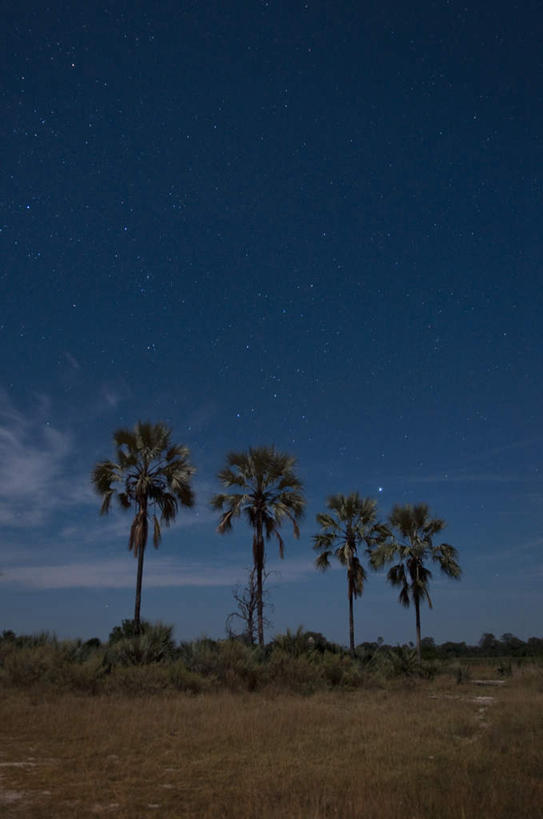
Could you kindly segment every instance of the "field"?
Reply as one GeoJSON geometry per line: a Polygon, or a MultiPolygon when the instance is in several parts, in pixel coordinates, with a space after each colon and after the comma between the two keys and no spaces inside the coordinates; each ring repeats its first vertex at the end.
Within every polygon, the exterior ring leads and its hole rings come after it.
{"type": "Polygon", "coordinates": [[[328,691],[306,696],[284,692],[231,693],[216,692],[195,696],[175,691],[142,697],[117,694],[91,696],[40,690],[4,690],[1,707],[0,784],[0,814],[7,817],[67,817],[90,816],[141,817],[347,817],[390,818],[543,817],[543,680],[540,669],[527,667],[515,671],[503,686],[485,687],[469,682],[457,685],[451,675],[429,680],[406,680],[350,691],[328,691]]]}

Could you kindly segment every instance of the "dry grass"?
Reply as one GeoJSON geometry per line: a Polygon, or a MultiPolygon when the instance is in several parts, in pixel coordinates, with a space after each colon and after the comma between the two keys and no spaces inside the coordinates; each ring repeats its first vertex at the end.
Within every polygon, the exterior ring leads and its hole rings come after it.
{"type": "Polygon", "coordinates": [[[448,679],[349,693],[321,693],[307,698],[289,694],[212,694],[194,697],[178,693],[148,697],[55,695],[6,692],[1,707],[0,814],[7,817],[71,817],[101,815],[120,817],[344,817],[393,818],[543,817],[543,685],[539,674],[520,674],[499,690],[456,685],[448,679]],[[492,696],[491,702],[474,698],[492,696]]]}

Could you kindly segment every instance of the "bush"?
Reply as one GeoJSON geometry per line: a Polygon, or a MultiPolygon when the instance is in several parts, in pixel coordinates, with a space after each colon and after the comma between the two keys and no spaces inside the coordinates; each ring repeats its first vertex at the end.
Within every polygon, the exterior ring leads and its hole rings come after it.
{"type": "Polygon", "coordinates": [[[260,649],[249,646],[236,639],[230,639],[222,641],[214,641],[206,638],[201,640],[182,644],[178,651],[178,655],[184,666],[190,671],[200,675],[209,675],[232,690],[254,690],[260,686],[262,679],[262,664],[264,655],[260,649]]]}
{"type": "Polygon", "coordinates": [[[311,633],[304,632],[303,626],[299,626],[295,634],[288,629],[285,634],[276,635],[272,643],[272,650],[277,649],[291,656],[298,657],[309,652],[314,650],[315,644],[315,639],[311,633]]]}
{"type": "Polygon", "coordinates": [[[151,665],[118,667],[113,669],[110,674],[104,676],[103,688],[105,693],[124,694],[136,696],[159,693],[169,689],[169,670],[166,665],[150,664],[151,665]]]}
{"type": "Polygon", "coordinates": [[[99,692],[105,672],[101,656],[97,656],[80,663],[63,663],[57,667],[53,683],[69,690],[95,695],[99,692]]]}
{"type": "Polygon", "coordinates": [[[330,687],[341,687],[349,689],[361,687],[364,681],[364,677],[360,669],[359,664],[346,654],[340,655],[328,652],[322,656],[322,660],[319,663],[324,678],[330,687]]]}
{"type": "Polygon", "coordinates": [[[174,658],[176,651],[174,642],[172,638],[173,626],[158,623],[153,625],[145,624],[145,629],[140,635],[119,638],[116,636],[106,652],[105,663],[111,666],[122,665],[120,666],[141,665],[152,663],[160,663],[170,661],[174,658]]]}
{"type": "Polygon", "coordinates": [[[177,653],[178,658],[182,660],[186,667],[190,670],[200,674],[213,674],[217,668],[218,658],[218,643],[208,638],[204,638],[190,642],[180,643],[177,653]]]}
{"type": "Polygon", "coordinates": [[[28,647],[13,650],[4,658],[3,667],[3,677],[8,684],[23,687],[31,686],[55,676],[54,671],[59,662],[58,652],[54,647],[43,645],[32,648],[28,647]]]}
{"type": "MultiPolygon", "coordinates": [[[[139,636],[135,628],[135,624],[133,619],[124,619],[120,626],[115,626],[109,634],[108,642],[111,645],[124,639],[139,636]]],[[[140,629],[139,634],[145,633],[151,624],[143,619],[140,623],[140,629]]]]}
{"type": "Polygon", "coordinates": [[[264,678],[266,684],[278,689],[285,688],[296,693],[309,694],[314,692],[321,688],[326,687],[326,681],[323,673],[319,665],[306,656],[293,656],[279,648],[274,648],[265,667],[264,678]]]}
{"type": "Polygon", "coordinates": [[[187,692],[193,694],[200,694],[209,691],[213,686],[214,680],[210,677],[205,677],[200,674],[190,671],[186,668],[182,661],[179,660],[169,666],[168,673],[169,681],[176,690],[187,692]]]}

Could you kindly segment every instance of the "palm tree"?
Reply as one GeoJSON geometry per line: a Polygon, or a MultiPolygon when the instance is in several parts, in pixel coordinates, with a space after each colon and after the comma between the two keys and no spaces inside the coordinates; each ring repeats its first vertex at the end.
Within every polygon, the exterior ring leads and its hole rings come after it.
{"type": "Polygon", "coordinates": [[[302,517],[305,504],[301,482],[294,472],[296,459],[288,454],[279,452],[273,447],[252,447],[246,452],[227,454],[227,467],[219,472],[218,478],[226,489],[234,488],[240,490],[229,493],[221,493],[214,496],[211,502],[212,508],[222,513],[217,529],[221,535],[231,530],[233,518],[238,517],[243,513],[253,531],[253,560],[257,583],[257,615],[259,644],[264,645],[263,590],[263,574],[265,563],[265,541],[273,536],[277,539],[280,557],[284,557],[284,543],[280,533],[281,526],[285,519],[291,522],[295,537],[299,538],[298,520],[302,517]]]}
{"type": "Polygon", "coordinates": [[[416,615],[417,657],[420,665],[421,654],[420,604],[425,600],[432,609],[432,603],[429,592],[429,582],[433,574],[425,565],[425,561],[431,560],[439,565],[440,570],[451,578],[460,579],[461,569],[457,561],[458,553],[454,547],[445,543],[434,545],[433,538],[445,528],[445,521],[430,516],[428,505],[423,503],[414,506],[408,505],[394,507],[389,518],[389,523],[392,530],[396,530],[402,540],[395,537],[373,550],[371,556],[371,563],[374,568],[381,568],[384,564],[396,560],[400,561],[389,569],[387,579],[392,585],[400,587],[399,602],[407,608],[413,600],[416,615]]]}
{"type": "Polygon", "coordinates": [[[322,530],[313,537],[314,549],[321,552],[316,560],[317,569],[326,570],[330,565],[330,559],[333,554],[342,565],[347,567],[347,591],[349,603],[349,633],[351,654],[355,654],[353,600],[361,595],[367,576],[358,554],[359,547],[364,543],[369,550],[385,540],[389,530],[376,520],[377,504],[375,500],[368,498],[361,498],[356,491],[347,496],[340,494],[330,496],[327,501],[328,513],[316,515],[316,519],[322,530]]]}
{"type": "Polygon", "coordinates": [[[131,526],[128,546],[138,561],[134,621],[135,632],[139,633],[141,624],[140,613],[144,555],[148,535],[149,521],[152,516],[154,547],[158,548],[161,538],[161,523],[169,526],[176,516],[179,506],[192,507],[194,503],[194,495],[190,483],[195,471],[189,461],[189,450],[184,446],[171,443],[171,430],[162,423],[154,424],[138,421],[133,430],[119,429],[113,435],[116,451],[116,462],[108,460],[97,463],[92,473],[92,482],[96,491],[102,498],[101,515],[109,511],[112,498],[116,495],[121,507],[125,509],[135,508],[135,516],[131,526]]]}

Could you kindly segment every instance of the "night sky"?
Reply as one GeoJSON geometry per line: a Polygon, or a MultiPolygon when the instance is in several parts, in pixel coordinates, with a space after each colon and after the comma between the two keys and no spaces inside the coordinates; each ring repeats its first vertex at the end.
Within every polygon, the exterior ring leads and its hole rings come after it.
{"type": "MultiPolygon", "coordinates": [[[[242,520],[223,538],[208,505],[227,451],[272,443],[296,456],[309,503],[299,542],[286,533],[286,558],[280,563],[274,542],[269,548],[273,633],[302,625],[344,643],[348,640],[345,571],[316,572],[311,538],[329,493],[355,491],[378,499],[383,518],[395,503],[428,502],[433,513],[447,521],[444,539],[458,548],[465,577],[460,583],[433,577],[434,611],[422,614],[423,635],[476,642],[483,632],[512,632],[523,638],[543,633],[542,325],[543,11],[537,0],[495,3],[448,0],[298,1],[163,2],[3,3],[0,324],[0,627],[26,633],[49,628],[61,636],[102,637],[132,612],[137,564],[126,548],[130,516],[119,513],[101,519],[89,476],[96,461],[113,456],[112,431],[142,419],[168,422],[176,441],[189,445],[196,469],[197,510],[181,513],[157,551],[147,548],[141,615],[175,624],[177,639],[224,635],[224,620],[233,607],[231,589],[251,564],[251,534],[242,520]]],[[[357,640],[414,640],[414,611],[404,611],[382,575],[372,573],[355,611],[357,640]]]]}

